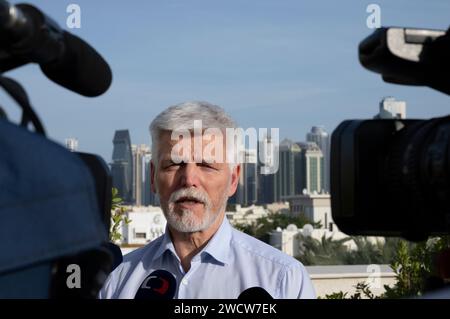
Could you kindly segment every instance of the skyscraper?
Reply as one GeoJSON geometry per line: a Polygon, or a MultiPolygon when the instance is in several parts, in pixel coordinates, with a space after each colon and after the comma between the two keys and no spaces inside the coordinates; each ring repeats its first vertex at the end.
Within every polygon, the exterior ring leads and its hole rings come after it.
{"type": "Polygon", "coordinates": [[[118,189],[118,193],[125,203],[129,204],[133,204],[133,159],[131,147],[131,142],[129,132],[128,130],[116,130],[113,142],[114,146],[113,150],[111,167],[113,186],[118,189]]]}
{"type": "Polygon", "coordinates": [[[257,203],[258,199],[258,188],[257,157],[257,150],[244,150],[243,163],[241,163],[241,169],[239,182],[234,203],[240,204],[244,206],[249,206],[257,203]]]}
{"type": "Polygon", "coordinates": [[[293,195],[296,193],[296,180],[298,177],[297,167],[300,157],[300,149],[298,145],[287,139],[284,139],[277,148],[279,158],[278,161],[278,170],[276,173],[267,175],[261,174],[259,176],[260,182],[259,184],[261,188],[259,203],[264,204],[283,201],[285,197],[293,195]]]}
{"type": "Polygon", "coordinates": [[[275,176],[279,169],[279,146],[277,138],[274,139],[269,135],[263,138],[258,144],[258,149],[259,165],[257,165],[258,187],[258,203],[261,204],[273,203],[280,200],[277,196],[277,189],[275,186],[275,176]],[[273,170],[263,171],[263,166],[269,163],[271,167],[273,165],[276,169],[273,170]]]}
{"type": "Polygon", "coordinates": [[[300,149],[298,145],[290,140],[285,139],[280,143],[279,156],[279,171],[275,175],[276,197],[278,201],[287,196],[291,196],[295,194],[295,190],[296,178],[299,174],[296,174],[298,160],[300,155],[300,149]]]}
{"type": "Polygon", "coordinates": [[[311,132],[307,133],[307,137],[306,138],[308,142],[315,142],[322,152],[323,158],[323,173],[322,171],[323,178],[323,182],[322,186],[325,191],[328,192],[330,191],[330,141],[329,134],[325,131],[323,127],[317,126],[312,126],[311,132]]]}
{"type": "Polygon", "coordinates": [[[143,197],[144,181],[145,164],[144,157],[145,155],[150,153],[150,149],[147,145],[144,144],[140,145],[132,145],[133,165],[133,198],[136,206],[142,206],[144,203],[143,197]]]}
{"type": "Polygon", "coordinates": [[[297,144],[301,150],[301,174],[300,172],[301,179],[299,180],[302,191],[305,190],[312,195],[314,192],[319,193],[325,190],[323,186],[325,181],[324,174],[324,163],[323,156],[322,152],[315,142],[298,142],[297,144]]]}
{"type": "Polygon", "coordinates": [[[158,196],[154,193],[152,192],[151,185],[151,162],[152,156],[151,152],[149,152],[145,154],[143,158],[144,162],[144,167],[143,186],[142,191],[143,205],[147,206],[151,205],[154,206],[158,206],[159,204],[159,200],[158,196]]]}

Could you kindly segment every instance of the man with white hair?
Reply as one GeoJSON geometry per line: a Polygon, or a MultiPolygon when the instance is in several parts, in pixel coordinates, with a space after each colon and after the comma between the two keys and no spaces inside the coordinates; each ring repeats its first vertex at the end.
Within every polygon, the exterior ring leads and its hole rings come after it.
{"type": "Polygon", "coordinates": [[[231,142],[222,140],[226,130],[236,128],[236,124],[220,107],[204,102],[188,102],[170,107],[158,115],[150,125],[152,140],[152,153],[151,174],[152,190],[158,194],[163,212],[167,220],[167,226],[165,234],[139,249],[125,256],[123,263],[111,273],[99,295],[100,298],[135,298],[139,289],[144,289],[150,274],[158,270],[168,271],[174,278],[174,298],[184,299],[199,298],[224,298],[235,299],[246,289],[260,287],[274,298],[315,298],[315,293],[309,277],[304,267],[299,261],[264,243],[233,228],[225,216],[227,200],[237,189],[240,171],[240,164],[229,160],[235,151],[231,142]],[[201,124],[200,130],[195,126],[201,124]]]}

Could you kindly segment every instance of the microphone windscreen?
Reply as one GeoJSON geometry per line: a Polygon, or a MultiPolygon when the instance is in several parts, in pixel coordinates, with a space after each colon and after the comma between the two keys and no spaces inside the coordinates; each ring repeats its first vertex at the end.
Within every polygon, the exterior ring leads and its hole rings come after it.
{"type": "Polygon", "coordinates": [[[146,277],[140,286],[137,291],[134,299],[141,299],[162,300],[173,299],[175,294],[176,288],[177,286],[175,277],[169,272],[165,270],[156,270],[146,277]]]}
{"type": "Polygon", "coordinates": [[[264,289],[260,287],[253,287],[245,290],[239,295],[237,299],[240,300],[273,300],[273,297],[264,289]]]}
{"type": "Polygon", "coordinates": [[[108,242],[107,244],[107,248],[110,253],[111,253],[112,257],[112,267],[111,271],[112,271],[123,262],[123,255],[121,250],[120,247],[111,242],[108,242]]]}
{"type": "Polygon", "coordinates": [[[112,81],[112,72],[106,61],[88,44],[77,36],[64,31],[63,35],[64,39],[64,45],[65,49],[62,57],[50,63],[40,65],[42,72],[50,79],[54,82],[70,90],[85,96],[90,97],[98,96],[106,92],[110,86],[112,81]]]}

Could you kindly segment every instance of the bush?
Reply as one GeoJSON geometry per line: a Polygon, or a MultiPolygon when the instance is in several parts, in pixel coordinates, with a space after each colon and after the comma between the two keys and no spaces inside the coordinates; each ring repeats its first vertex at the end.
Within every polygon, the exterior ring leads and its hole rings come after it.
{"type": "Polygon", "coordinates": [[[117,188],[112,188],[112,196],[111,219],[111,225],[110,229],[109,238],[112,242],[116,242],[122,239],[122,235],[119,231],[119,227],[124,224],[128,224],[132,221],[125,216],[126,208],[122,206],[123,200],[119,197],[117,188]]]}

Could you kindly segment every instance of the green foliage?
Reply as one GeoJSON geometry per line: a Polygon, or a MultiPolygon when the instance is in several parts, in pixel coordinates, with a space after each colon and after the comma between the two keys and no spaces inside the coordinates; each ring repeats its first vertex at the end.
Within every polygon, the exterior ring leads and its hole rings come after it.
{"type": "MultiPolygon", "coordinates": [[[[347,299],[347,293],[345,293],[341,291],[325,295],[325,297],[324,299],[347,299]]],[[[316,298],[318,299],[322,299],[321,297],[316,298]]]]}
{"type": "MultiPolygon", "coordinates": [[[[371,291],[368,283],[360,282],[355,287],[356,289],[354,294],[349,296],[347,292],[345,292],[345,293],[341,291],[330,294],[325,295],[325,299],[363,299],[364,296],[366,300],[367,299],[377,299],[380,297],[376,297],[371,291]]],[[[319,297],[318,297],[318,299],[323,299],[319,297]]]]}
{"type": "Polygon", "coordinates": [[[356,289],[355,294],[350,297],[350,299],[362,299],[363,296],[367,298],[368,299],[377,299],[377,298],[371,291],[368,283],[361,282],[356,285],[356,289]]]}
{"type": "Polygon", "coordinates": [[[300,237],[300,256],[296,257],[305,265],[344,265],[367,264],[390,264],[393,260],[395,253],[395,248],[399,239],[393,238],[386,238],[384,243],[380,241],[373,243],[364,237],[348,237],[338,240],[333,239],[324,235],[320,241],[309,237],[300,237]],[[343,244],[350,240],[354,241],[357,247],[357,250],[350,250],[343,244]]]}
{"type": "Polygon", "coordinates": [[[297,258],[305,265],[337,265],[344,264],[346,257],[348,253],[347,248],[344,243],[352,239],[348,237],[338,240],[333,240],[332,237],[327,237],[323,235],[320,241],[311,237],[301,237],[300,244],[300,256],[297,258]]]}
{"type": "Polygon", "coordinates": [[[344,264],[390,264],[393,260],[395,256],[396,252],[396,247],[400,239],[396,238],[385,238],[385,241],[378,241],[374,243],[368,240],[365,237],[358,236],[354,237],[351,237],[357,246],[356,250],[348,252],[344,259],[344,264]]]}
{"type": "Polygon", "coordinates": [[[117,188],[112,188],[112,197],[111,220],[111,226],[110,230],[109,239],[113,242],[115,242],[122,239],[122,235],[119,231],[119,227],[124,224],[128,224],[132,221],[125,216],[126,208],[122,206],[123,200],[119,197],[117,188]]]}
{"type": "Polygon", "coordinates": [[[425,242],[421,242],[416,244],[412,244],[405,241],[400,241],[397,248],[397,253],[391,266],[396,274],[397,283],[393,288],[385,286],[386,291],[383,297],[388,298],[399,298],[409,296],[420,296],[432,288],[430,285],[431,280],[438,278],[436,267],[436,258],[438,253],[450,247],[450,236],[443,236],[445,237],[432,238],[425,242]]]}
{"type": "MultiPolygon", "coordinates": [[[[390,265],[396,275],[397,283],[392,287],[385,285],[385,293],[379,297],[375,297],[369,288],[368,284],[362,283],[358,283],[355,294],[349,297],[351,299],[359,299],[363,296],[370,299],[385,298],[394,298],[415,297],[420,296],[433,288],[430,284],[431,280],[439,280],[436,271],[436,255],[443,251],[450,248],[450,236],[432,238],[425,242],[415,243],[411,243],[404,240],[393,238],[386,238],[385,244],[388,248],[387,256],[391,255],[392,248],[395,244],[395,248],[390,265]]],[[[341,291],[330,294],[325,296],[326,299],[346,299],[348,294],[341,291]]]]}

